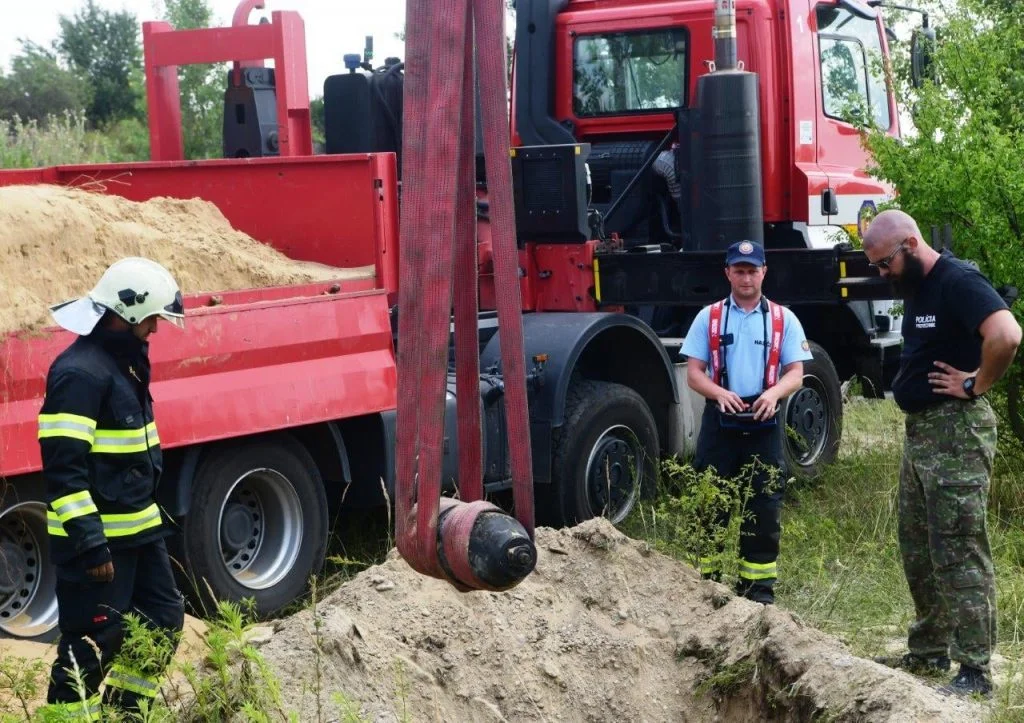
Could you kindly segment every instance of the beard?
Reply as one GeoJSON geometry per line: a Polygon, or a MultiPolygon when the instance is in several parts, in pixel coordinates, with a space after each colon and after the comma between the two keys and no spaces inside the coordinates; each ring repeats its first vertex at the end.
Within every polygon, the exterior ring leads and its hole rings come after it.
{"type": "Polygon", "coordinates": [[[891,284],[895,290],[903,296],[912,296],[919,288],[925,277],[924,268],[922,263],[919,258],[908,253],[904,253],[904,259],[903,269],[899,276],[891,278],[891,284]]]}

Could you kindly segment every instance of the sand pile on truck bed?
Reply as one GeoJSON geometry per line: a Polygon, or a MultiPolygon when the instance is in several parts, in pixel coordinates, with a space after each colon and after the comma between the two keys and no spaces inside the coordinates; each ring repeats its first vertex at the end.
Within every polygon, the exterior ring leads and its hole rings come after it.
{"type": "Polygon", "coordinates": [[[110,264],[127,255],[147,256],[167,266],[187,294],[271,286],[373,275],[373,267],[343,270],[312,263],[291,260],[274,249],[233,228],[214,204],[198,199],[184,200],[162,197],[139,203],[117,196],[52,185],[0,186],[0,291],[4,299],[0,316],[0,334],[52,325],[47,305],[86,293],[110,264]]]}
{"type": "Polygon", "coordinates": [[[356,707],[364,721],[809,721],[979,721],[982,705],[944,696],[917,678],[852,655],[839,640],[803,625],[791,612],[735,597],[726,586],[701,580],[697,571],[624,536],[604,520],[593,520],[567,530],[537,529],[538,567],[530,577],[512,591],[460,593],[441,581],[418,575],[393,552],[386,562],[361,573],[318,604],[319,634],[308,609],[267,629],[260,650],[280,678],[285,706],[302,720],[317,720],[315,639],[319,636],[322,711],[326,719],[350,719],[356,707]]]}

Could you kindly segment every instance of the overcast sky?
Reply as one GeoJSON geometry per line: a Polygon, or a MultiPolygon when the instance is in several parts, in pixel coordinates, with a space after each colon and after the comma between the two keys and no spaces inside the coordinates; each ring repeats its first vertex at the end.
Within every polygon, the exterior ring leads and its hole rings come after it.
{"type": "MultiPolygon", "coordinates": [[[[329,75],[344,71],[343,55],[347,53],[362,53],[366,35],[374,35],[374,65],[382,65],[385,57],[393,55],[404,58],[403,45],[395,36],[404,26],[405,0],[265,0],[265,9],[251,14],[250,23],[275,10],[292,10],[298,12],[304,21],[310,91],[311,96],[322,95],[323,80],[329,75]]],[[[84,4],[84,0],[36,0],[36,2],[17,3],[17,9],[7,7],[0,25],[0,65],[9,70],[9,58],[20,50],[19,37],[49,47],[59,31],[58,15],[72,16],[84,4]]],[[[146,20],[156,20],[162,17],[163,4],[161,0],[97,0],[98,5],[111,10],[128,10],[138,18],[141,40],[141,23],[146,20]]],[[[210,0],[216,25],[229,26],[238,0],[210,0]]]]}

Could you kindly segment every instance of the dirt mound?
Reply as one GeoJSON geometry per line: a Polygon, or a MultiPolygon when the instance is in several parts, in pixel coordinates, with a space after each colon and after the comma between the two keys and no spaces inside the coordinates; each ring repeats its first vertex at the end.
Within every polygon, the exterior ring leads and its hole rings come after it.
{"type": "Polygon", "coordinates": [[[163,264],[174,274],[186,294],[204,291],[220,291],[342,278],[341,270],[310,263],[293,261],[273,249],[232,228],[216,206],[200,199],[184,200],[159,197],[141,204],[116,196],[51,185],[0,187],[0,284],[5,296],[4,312],[0,317],[0,334],[18,330],[32,330],[53,324],[46,307],[53,303],[86,293],[110,263],[129,255],[147,256],[163,264]]]}
{"type": "MultiPolygon", "coordinates": [[[[538,529],[539,562],[536,571],[516,589],[505,593],[458,593],[446,583],[419,575],[395,554],[343,586],[319,605],[321,694],[324,710],[337,711],[335,695],[341,694],[371,720],[533,721],[538,720],[607,721],[771,720],[958,721],[979,719],[978,705],[944,697],[912,676],[852,656],[840,642],[805,626],[787,612],[735,597],[724,585],[700,580],[697,572],[626,537],[602,519],[567,530],[538,529]]],[[[316,720],[316,700],[309,684],[317,678],[312,610],[279,622],[261,651],[281,678],[284,701],[304,719],[316,720]]]]}

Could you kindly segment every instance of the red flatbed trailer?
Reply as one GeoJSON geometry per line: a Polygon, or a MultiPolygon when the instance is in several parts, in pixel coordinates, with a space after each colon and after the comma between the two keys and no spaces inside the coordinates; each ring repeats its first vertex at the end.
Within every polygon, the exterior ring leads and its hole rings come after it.
{"type": "MultiPolygon", "coordinates": [[[[74,186],[88,180],[114,194],[140,202],[159,195],[212,201],[234,227],[294,258],[339,268],[337,279],[317,283],[226,291],[186,289],[187,329],[183,334],[168,327],[151,339],[155,410],[171,476],[188,466],[189,451],[238,439],[261,438],[290,428],[315,441],[306,445],[321,470],[339,467],[339,484],[352,481],[323,432],[310,432],[344,420],[367,418],[396,407],[396,363],[389,309],[395,301],[397,281],[397,197],[393,155],[345,155],[53,167],[0,173],[0,185],[43,183],[74,186]],[[344,217],[339,217],[339,199],[346,198],[344,217]]],[[[13,333],[0,340],[0,479],[18,481],[0,486],[0,498],[9,512],[0,517],[0,545],[9,564],[0,589],[11,593],[0,597],[0,630],[24,636],[53,625],[55,612],[50,596],[34,594],[50,580],[44,571],[45,517],[37,425],[48,366],[74,339],[74,334],[54,327],[28,333],[13,333]],[[9,514],[19,504],[23,514],[9,514]]]]}

